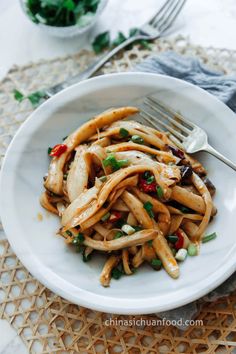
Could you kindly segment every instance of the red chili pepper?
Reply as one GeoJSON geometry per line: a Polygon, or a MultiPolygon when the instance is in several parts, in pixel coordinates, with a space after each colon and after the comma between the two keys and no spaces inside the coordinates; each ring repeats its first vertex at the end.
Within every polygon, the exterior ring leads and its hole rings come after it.
{"type": "Polygon", "coordinates": [[[183,238],[182,234],[180,230],[177,230],[176,233],[175,233],[178,238],[178,240],[174,245],[174,246],[177,250],[183,248],[184,242],[184,236],[183,238]]]}
{"type": "Polygon", "coordinates": [[[63,144],[58,144],[54,146],[49,156],[56,157],[58,157],[62,155],[67,149],[67,145],[63,144]]]}
{"type": "Polygon", "coordinates": [[[148,184],[146,179],[141,178],[140,181],[140,188],[143,192],[148,193],[152,192],[156,192],[157,183],[154,180],[152,183],[148,184]]]}
{"type": "Polygon", "coordinates": [[[121,219],[122,216],[120,212],[114,211],[113,211],[109,219],[109,221],[113,223],[114,222],[115,222],[121,219]]]}

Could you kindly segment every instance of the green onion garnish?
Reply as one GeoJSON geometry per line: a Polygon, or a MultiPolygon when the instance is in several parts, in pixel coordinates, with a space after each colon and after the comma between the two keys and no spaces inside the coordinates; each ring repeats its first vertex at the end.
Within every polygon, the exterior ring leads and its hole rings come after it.
{"type": "MultiPolygon", "coordinates": [[[[73,239],[72,243],[75,245],[80,245],[82,244],[84,240],[84,236],[83,234],[79,232],[77,236],[73,239]]],[[[71,234],[72,236],[72,233],[71,234]]]]}
{"type": "Polygon", "coordinates": [[[68,230],[67,229],[66,234],[71,237],[72,236],[73,236],[72,232],[68,230]]]}
{"type": "Polygon", "coordinates": [[[106,213],[101,219],[101,221],[105,222],[106,221],[108,220],[111,214],[110,212],[106,213]]]}
{"type": "Polygon", "coordinates": [[[83,258],[83,262],[87,262],[91,260],[91,254],[86,255],[83,251],[82,260],[83,258]]]}
{"type": "Polygon", "coordinates": [[[148,202],[145,202],[143,206],[144,208],[148,213],[151,218],[154,218],[153,208],[153,204],[151,202],[147,201],[148,202]]]}
{"type": "Polygon", "coordinates": [[[135,232],[141,231],[142,229],[142,227],[140,226],[132,226],[135,230],[135,232]]]}
{"type": "Polygon", "coordinates": [[[77,236],[79,243],[83,243],[84,239],[84,235],[81,233],[80,232],[77,236]]]}
{"type": "Polygon", "coordinates": [[[151,262],[151,266],[156,270],[160,270],[162,266],[162,263],[160,259],[152,259],[151,262]]]}
{"type": "Polygon", "coordinates": [[[178,236],[174,235],[169,235],[168,237],[167,235],[167,240],[171,243],[176,243],[178,240],[178,236]]]}
{"type": "Polygon", "coordinates": [[[63,180],[67,180],[68,174],[69,173],[65,173],[63,176],[63,180]]]}
{"type": "Polygon", "coordinates": [[[196,256],[197,254],[197,249],[196,245],[192,244],[191,243],[188,247],[188,248],[187,252],[188,250],[188,255],[191,256],[196,256]]]}
{"type": "Polygon", "coordinates": [[[111,167],[113,172],[118,170],[122,167],[126,166],[130,163],[129,162],[127,159],[121,160],[116,160],[115,156],[112,154],[110,154],[107,158],[103,160],[103,165],[106,167],[110,166],[111,167]]]}
{"type": "Polygon", "coordinates": [[[48,147],[48,155],[50,155],[52,150],[52,148],[50,147],[48,147]]]}
{"type": "Polygon", "coordinates": [[[157,186],[156,189],[158,198],[161,199],[162,198],[164,194],[162,188],[159,186],[157,186]]]}
{"type": "Polygon", "coordinates": [[[147,184],[151,184],[155,179],[155,177],[153,176],[151,176],[146,179],[147,184]]]}
{"type": "Polygon", "coordinates": [[[111,275],[113,276],[111,277],[117,280],[120,279],[120,278],[124,273],[118,268],[114,268],[112,271],[111,275]]]}
{"type": "Polygon", "coordinates": [[[64,140],[62,141],[66,140],[68,136],[65,136],[62,140],[64,140]]]}
{"type": "Polygon", "coordinates": [[[147,243],[149,247],[151,247],[153,242],[153,240],[149,240],[147,243]]]}
{"type": "Polygon", "coordinates": [[[150,171],[146,171],[144,172],[142,177],[146,180],[151,176],[151,175],[150,171]]]}
{"type": "Polygon", "coordinates": [[[132,142],[139,144],[144,144],[144,140],[141,136],[137,135],[133,135],[131,138],[132,142]]]}
{"type": "Polygon", "coordinates": [[[123,138],[125,138],[129,136],[129,131],[124,128],[120,128],[119,135],[123,138]]]}
{"type": "Polygon", "coordinates": [[[116,232],[116,233],[114,237],[114,239],[117,239],[123,236],[124,235],[123,232],[120,231],[116,232]]]}
{"type": "Polygon", "coordinates": [[[213,233],[208,235],[207,235],[202,238],[202,243],[205,243],[210,241],[216,238],[217,236],[216,232],[213,233]]]}

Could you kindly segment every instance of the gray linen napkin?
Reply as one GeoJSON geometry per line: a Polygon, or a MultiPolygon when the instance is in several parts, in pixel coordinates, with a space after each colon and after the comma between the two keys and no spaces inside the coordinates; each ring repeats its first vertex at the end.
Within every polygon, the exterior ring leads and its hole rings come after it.
{"type": "MultiPolygon", "coordinates": [[[[187,81],[198,86],[212,94],[227,105],[236,113],[236,77],[223,75],[223,73],[211,70],[205,66],[197,59],[193,57],[184,57],[172,51],[168,51],[157,56],[153,56],[148,58],[140,64],[136,66],[135,71],[139,71],[146,72],[163,74],[187,81]]],[[[157,314],[160,317],[169,320],[180,329],[185,330],[188,326],[185,322],[192,319],[199,312],[195,301],[184,306],[174,309],[174,310],[162,312],[157,314]]],[[[236,289],[236,272],[232,276],[227,279],[224,283],[204,297],[203,300],[208,301],[214,301],[221,297],[226,296],[236,289]]]]}

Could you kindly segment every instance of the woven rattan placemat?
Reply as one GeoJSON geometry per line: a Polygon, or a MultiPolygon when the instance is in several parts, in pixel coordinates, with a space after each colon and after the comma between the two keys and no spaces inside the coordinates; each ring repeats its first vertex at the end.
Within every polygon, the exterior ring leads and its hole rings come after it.
{"type": "MultiPolygon", "coordinates": [[[[231,353],[236,352],[236,292],[229,296],[212,303],[204,303],[199,310],[197,321],[183,333],[174,326],[150,326],[152,316],[135,316],[136,319],[148,320],[146,325],[137,325],[138,321],[129,327],[124,320],[124,325],[116,326],[106,326],[105,321],[109,315],[73,305],[51,292],[41,284],[25,269],[11,249],[2,229],[0,230],[0,318],[7,319],[22,338],[30,353],[83,353],[87,354],[104,353],[108,354],[117,353],[143,354],[164,353],[231,353]]],[[[13,98],[12,90],[17,89],[26,94],[39,90],[61,81],[83,69],[93,57],[92,53],[84,51],[75,55],[37,63],[31,63],[24,67],[14,67],[0,84],[0,154],[2,159],[9,143],[17,129],[32,111],[32,107],[29,101],[25,100],[19,103],[13,98]]],[[[222,70],[227,73],[236,73],[236,52],[222,49],[204,48],[190,45],[186,39],[176,38],[171,40],[163,39],[156,41],[152,46],[152,52],[158,53],[162,51],[173,50],[185,55],[196,55],[211,67],[222,70]]],[[[105,66],[103,73],[131,70],[134,65],[151,54],[150,50],[145,50],[137,46],[121,54],[105,66]]],[[[115,319],[133,320],[134,316],[114,316],[115,319]]]]}

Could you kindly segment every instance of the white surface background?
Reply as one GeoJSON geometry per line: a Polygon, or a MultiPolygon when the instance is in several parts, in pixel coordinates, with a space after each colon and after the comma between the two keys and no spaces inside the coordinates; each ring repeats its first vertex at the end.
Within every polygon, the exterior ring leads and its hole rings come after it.
{"type": "MultiPolygon", "coordinates": [[[[46,59],[77,52],[81,48],[88,47],[91,40],[96,34],[111,28],[113,36],[119,30],[127,32],[129,28],[139,26],[144,22],[152,15],[164,0],[109,0],[109,3],[96,26],[91,34],[83,38],[75,38],[67,41],[48,37],[42,33],[29,22],[22,13],[17,0],[0,0],[0,78],[4,77],[6,73],[12,65],[22,65],[32,61],[37,61],[43,58],[46,59]]],[[[193,43],[205,46],[222,47],[236,50],[236,0],[188,0],[186,5],[181,15],[176,22],[170,35],[182,34],[189,37],[193,43]]],[[[10,354],[14,353],[21,354],[28,353],[20,339],[15,332],[6,321],[0,320],[0,354],[10,354]]]]}

